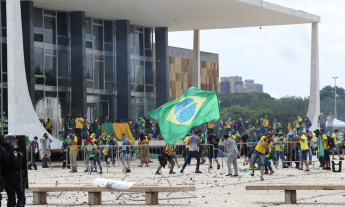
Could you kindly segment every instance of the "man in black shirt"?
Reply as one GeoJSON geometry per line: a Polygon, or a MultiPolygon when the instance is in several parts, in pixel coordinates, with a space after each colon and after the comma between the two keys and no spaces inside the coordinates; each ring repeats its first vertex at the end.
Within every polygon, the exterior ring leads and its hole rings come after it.
{"type": "Polygon", "coordinates": [[[245,130],[245,131],[241,138],[240,143],[241,143],[240,145],[240,149],[241,155],[244,160],[243,166],[244,165],[246,165],[248,152],[247,141],[248,143],[248,137],[247,130],[245,130]]]}
{"type": "MultiPolygon", "coordinates": [[[[9,155],[4,148],[0,145],[0,171],[1,173],[1,167],[2,163],[8,163],[10,161],[10,157],[9,155]]],[[[0,193],[1,192],[3,192],[3,187],[4,179],[0,172],[0,193]]],[[[0,207],[1,205],[2,196],[1,193],[0,194],[0,207]]]]}

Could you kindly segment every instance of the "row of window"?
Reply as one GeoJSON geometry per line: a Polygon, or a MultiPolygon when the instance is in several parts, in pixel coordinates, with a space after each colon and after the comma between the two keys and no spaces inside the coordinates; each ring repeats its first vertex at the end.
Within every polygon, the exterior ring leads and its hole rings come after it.
{"type": "MultiPolygon", "coordinates": [[[[175,54],[174,53],[173,49],[172,51],[171,49],[171,55],[175,54]]],[[[182,52],[182,56],[185,56],[185,52],[182,52]]],[[[179,51],[178,52],[177,50],[176,55],[179,55],[179,51]]],[[[190,53],[188,53],[187,56],[190,57],[190,53]]]]}

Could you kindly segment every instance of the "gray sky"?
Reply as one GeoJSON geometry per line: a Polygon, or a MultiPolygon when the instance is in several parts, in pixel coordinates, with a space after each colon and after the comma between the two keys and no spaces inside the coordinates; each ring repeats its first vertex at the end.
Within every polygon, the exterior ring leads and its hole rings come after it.
{"type": "MultiPolygon", "coordinates": [[[[263,27],[260,31],[259,27],[251,28],[243,28],[216,30],[204,30],[200,32],[200,45],[202,51],[217,53],[219,54],[220,68],[220,77],[240,75],[245,79],[253,79],[258,83],[264,84],[264,92],[271,94],[273,97],[294,96],[299,96],[304,97],[309,96],[310,76],[311,24],[302,24],[300,25],[292,25],[263,27]]],[[[320,78],[320,89],[327,85],[334,85],[334,81],[332,77],[337,76],[337,86],[345,88],[345,0],[266,0],[269,2],[321,16],[321,22],[319,26],[320,78]]],[[[169,33],[169,46],[173,46],[191,49],[193,48],[193,32],[173,32],[169,33]]]]}

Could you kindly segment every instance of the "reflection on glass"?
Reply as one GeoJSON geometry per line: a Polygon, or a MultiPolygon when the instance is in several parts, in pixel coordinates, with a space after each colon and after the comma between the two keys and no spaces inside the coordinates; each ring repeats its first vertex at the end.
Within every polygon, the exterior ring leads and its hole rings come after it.
{"type": "Polygon", "coordinates": [[[45,56],[45,72],[46,80],[45,84],[48,85],[52,86],[56,86],[56,57],[50,56],[45,56]]]}
{"type": "Polygon", "coordinates": [[[6,13],[6,2],[2,1],[1,1],[1,17],[2,27],[6,27],[7,26],[6,13]]]}
{"type": "Polygon", "coordinates": [[[153,74],[153,62],[151,62],[145,61],[145,84],[153,84],[154,75],[153,74]]]}
{"type": "Polygon", "coordinates": [[[44,10],[44,14],[48,15],[55,16],[55,11],[48,10],[44,10]]]}
{"type": "Polygon", "coordinates": [[[103,85],[100,84],[104,84],[104,79],[103,75],[104,77],[103,70],[103,62],[95,61],[94,62],[94,89],[103,89],[103,85]]]}
{"type": "Polygon", "coordinates": [[[68,87],[69,85],[69,79],[59,78],[58,81],[58,86],[63,86],[68,87]]]}
{"type": "Polygon", "coordinates": [[[87,17],[85,18],[86,22],[85,29],[86,35],[86,39],[88,40],[92,40],[92,29],[91,31],[92,19],[89,17],[87,17]]]}
{"type": "Polygon", "coordinates": [[[109,118],[111,121],[115,121],[115,117],[116,109],[117,105],[116,107],[116,96],[109,96],[109,118]]]}
{"type": "Polygon", "coordinates": [[[44,78],[36,78],[36,80],[35,84],[44,85],[44,78]]]}
{"type": "Polygon", "coordinates": [[[108,90],[114,90],[114,88],[115,84],[112,82],[105,82],[105,89],[108,90]]]}
{"type": "Polygon", "coordinates": [[[64,51],[60,50],[58,52],[58,76],[61,77],[69,77],[68,62],[69,62],[68,59],[68,51],[64,51]]]}
{"type": "Polygon", "coordinates": [[[108,101],[100,101],[99,104],[99,118],[100,120],[104,120],[105,116],[109,116],[108,103],[108,101]]]}
{"type": "Polygon", "coordinates": [[[43,48],[34,48],[34,59],[35,75],[43,75],[43,67],[44,69],[43,62],[44,62],[43,59],[43,48]]]}
{"type": "Polygon", "coordinates": [[[45,97],[53,97],[53,98],[57,97],[57,92],[53,92],[47,91],[45,93],[45,97]]]}
{"type": "Polygon", "coordinates": [[[2,70],[3,72],[7,72],[7,45],[6,43],[2,43],[2,70]]]}
{"type": "Polygon", "coordinates": [[[113,43],[113,37],[112,26],[112,22],[110,21],[105,20],[104,23],[104,42],[111,43],[113,43]]]}
{"type": "Polygon", "coordinates": [[[144,111],[144,104],[137,104],[137,113],[136,113],[138,117],[142,116],[143,118],[145,116],[144,111]]]}
{"type": "Polygon", "coordinates": [[[132,109],[131,107],[132,111],[131,109],[132,113],[132,120],[135,124],[137,122],[136,111],[135,97],[131,97],[131,105],[132,109]]]}
{"type": "Polygon", "coordinates": [[[55,18],[51,17],[44,17],[44,41],[45,43],[56,44],[56,25],[55,18]]]}
{"type": "Polygon", "coordinates": [[[154,87],[152,86],[146,86],[146,92],[154,92],[154,87]]]}
{"type": "Polygon", "coordinates": [[[144,56],[143,52],[144,54],[143,47],[144,47],[143,44],[143,33],[135,33],[135,39],[136,43],[135,41],[136,47],[135,46],[136,54],[136,55],[143,56],[144,56]]]}
{"type": "Polygon", "coordinates": [[[86,54],[86,74],[87,72],[86,77],[88,79],[93,80],[93,58],[91,54],[86,54]]]}
{"type": "Polygon", "coordinates": [[[42,9],[38,8],[34,8],[34,32],[44,33],[43,32],[43,22],[42,13],[42,9]]]}
{"type": "Polygon", "coordinates": [[[145,48],[148,49],[152,49],[152,29],[150,28],[146,28],[144,29],[145,39],[145,48]]]}
{"type": "Polygon", "coordinates": [[[130,62],[131,77],[131,83],[135,83],[135,60],[131,59],[130,62]]]}
{"type": "Polygon", "coordinates": [[[147,97],[144,99],[146,99],[145,103],[147,107],[147,112],[153,111],[155,109],[154,98],[152,97],[147,97]]]}
{"type": "Polygon", "coordinates": [[[92,88],[93,90],[93,81],[86,81],[86,87],[88,88],[92,88]]]}
{"type": "Polygon", "coordinates": [[[52,55],[56,55],[56,50],[46,49],[45,50],[45,54],[52,55]]]}
{"type": "Polygon", "coordinates": [[[97,50],[103,50],[103,26],[93,25],[93,37],[94,49],[97,50]]]}
{"type": "Polygon", "coordinates": [[[107,56],[105,56],[105,81],[114,81],[114,76],[113,61],[113,57],[107,56]]]}
{"type": "Polygon", "coordinates": [[[61,107],[61,118],[64,119],[66,117],[70,110],[69,111],[70,101],[71,103],[70,94],[67,92],[59,92],[58,95],[59,100],[61,107]]]}
{"type": "Polygon", "coordinates": [[[69,18],[68,13],[62,12],[57,12],[57,34],[63,36],[68,36],[69,20],[69,18]]]}
{"type": "Polygon", "coordinates": [[[86,48],[92,49],[92,42],[90,41],[86,41],[86,48]]]}
{"type": "Polygon", "coordinates": [[[131,24],[129,29],[130,31],[129,30],[130,35],[129,37],[130,41],[130,46],[135,46],[134,35],[134,26],[132,25],[131,24]]]}
{"type": "Polygon", "coordinates": [[[36,34],[35,32],[34,37],[34,41],[39,42],[43,42],[43,35],[41,34],[36,34]]]}
{"type": "Polygon", "coordinates": [[[42,99],[44,98],[44,91],[35,90],[35,108],[37,103],[37,102],[42,99]]]}

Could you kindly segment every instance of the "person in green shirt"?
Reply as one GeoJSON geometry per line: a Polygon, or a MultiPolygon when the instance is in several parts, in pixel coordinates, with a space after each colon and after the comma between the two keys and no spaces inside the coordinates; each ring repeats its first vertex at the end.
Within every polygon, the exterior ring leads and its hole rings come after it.
{"type": "Polygon", "coordinates": [[[108,154],[110,158],[111,156],[112,161],[112,165],[115,166],[115,162],[116,152],[115,154],[118,145],[117,141],[117,137],[116,139],[115,134],[111,134],[110,138],[107,139],[107,145],[109,145],[110,146],[108,154]]]}
{"type": "Polygon", "coordinates": [[[30,162],[31,160],[31,156],[29,156],[28,149],[28,147],[31,141],[30,141],[28,136],[26,136],[26,142],[27,156],[28,160],[27,158],[27,162],[30,162]]]}
{"type": "Polygon", "coordinates": [[[201,160],[201,163],[199,164],[204,164],[206,161],[203,156],[205,151],[206,146],[205,143],[206,145],[206,140],[204,136],[203,136],[201,131],[198,131],[198,136],[200,137],[201,143],[199,147],[199,152],[201,160]]]}
{"type": "Polygon", "coordinates": [[[215,125],[214,130],[216,133],[217,137],[219,137],[220,139],[221,135],[221,131],[219,126],[217,125],[215,125]]]}
{"type": "Polygon", "coordinates": [[[94,168],[92,164],[93,159],[94,155],[93,148],[92,138],[90,136],[84,143],[83,150],[84,148],[85,156],[84,160],[85,164],[86,170],[84,170],[84,172],[88,172],[90,168],[90,172],[94,171],[94,168]],[[90,162],[90,166],[89,164],[90,162]]]}
{"type": "Polygon", "coordinates": [[[98,122],[98,120],[96,119],[97,120],[93,120],[95,121],[91,124],[92,132],[93,133],[96,135],[100,134],[99,133],[99,130],[98,125],[99,127],[98,122]]]}

